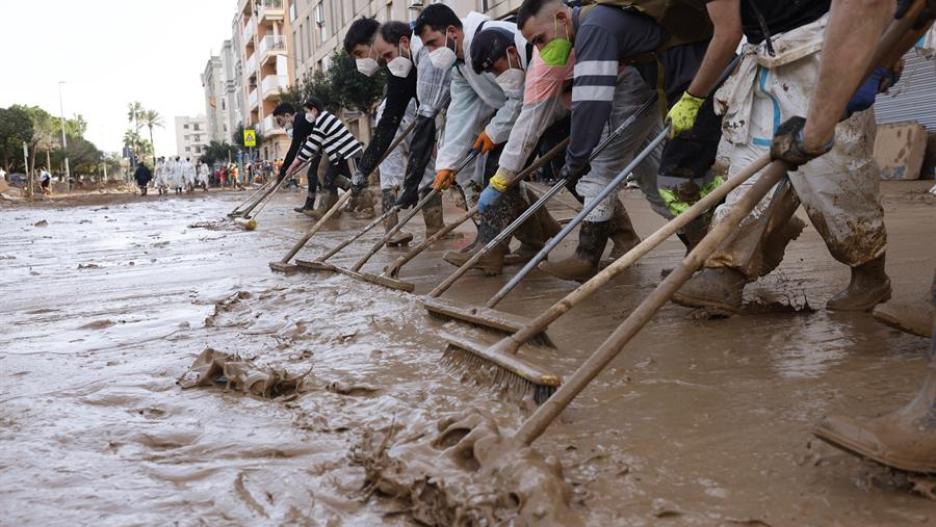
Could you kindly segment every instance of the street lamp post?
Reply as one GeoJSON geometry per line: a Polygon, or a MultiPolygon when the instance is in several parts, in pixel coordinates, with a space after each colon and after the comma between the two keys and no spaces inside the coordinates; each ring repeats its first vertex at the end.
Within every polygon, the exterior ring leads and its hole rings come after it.
{"type": "Polygon", "coordinates": [[[67,152],[67,141],[65,129],[65,122],[62,92],[62,86],[66,81],[59,81],[60,114],[61,128],[61,133],[63,148],[65,155],[64,162],[66,185],[66,192],[70,192],[70,175],[69,158],[67,152]]]}

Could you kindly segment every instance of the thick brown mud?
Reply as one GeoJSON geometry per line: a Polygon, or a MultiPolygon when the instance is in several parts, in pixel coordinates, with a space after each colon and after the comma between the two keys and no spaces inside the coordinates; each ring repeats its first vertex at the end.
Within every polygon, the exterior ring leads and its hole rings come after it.
{"type": "MultiPolygon", "coordinates": [[[[667,305],[530,450],[489,458],[476,444],[513,433],[531,409],[496,392],[463,382],[440,362],[446,332],[493,342],[495,337],[458,322],[442,322],[426,315],[417,299],[454,269],[438,258],[445,249],[469,244],[473,227],[463,225],[464,238],[447,241],[405,266],[399,277],[417,284],[415,296],[334,274],[273,274],[267,262],[280,259],[310,222],[290,210],[302,195],[285,193],[261,215],[256,232],[211,228],[245,195],[239,192],[178,197],[116,198],[111,202],[0,206],[0,511],[3,525],[97,524],[102,525],[411,525],[421,515],[385,467],[394,459],[440,459],[428,470],[451,474],[453,504],[474,503],[477,518],[534,523],[526,513],[544,510],[563,525],[936,525],[936,504],[923,496],[932,486],[846,455],[812,438],[810,428],[825,412],[873,417],[909,400],[923,377],[925,340],[884,327],[867,314],[833,314],[822,307],[847,282],[848,270],[832,259],[813,227],[807,227],[776,271],[746,291],[753,310],[741,318],[713,319],[679,306],[667,305]],[[199,387],[179,386],[206,347],[238,364],[242,382],[230,385],[223,367],[199,387]],[[485,434],[460,434],[462,418],[485,434]],[[290,385],[260,391],[272,377],[290,385]]],[[[675,238],[616,279],[611,286],[555,323],[548,333],[557,346],[526,357],[567,376],[603,341],[683,254],[675,238]]],[[[888,183],[884,187],[889,240],[888,265],[896,300],[923,298],[936,263],[933,235],[936,199],[921,196],[929,185],[888,183]]],[[[527,317],[536,314],[576,286],[535,273],[498,307],[527,317]]],[[[510,267],[504,277],[467,276],[445,295],[464,302],[482,303],[517,270],[510,267]]],[[[362,223],[343,217],[313,239],[299,257],[312,259],[362,223]]],[[[640,235],[662,224],[635,192],[623,196],[640,235]]],[[[368,250],[363,240],[331,260],[346,266],[368,250]]],[[[384,250],[363,270],[376,273],[402,252],[384,250]]],[[[422,239],[419,218],[408,228],[422,239]]],[[[572,249],[564,243],[557,258],[572,249]]]]}

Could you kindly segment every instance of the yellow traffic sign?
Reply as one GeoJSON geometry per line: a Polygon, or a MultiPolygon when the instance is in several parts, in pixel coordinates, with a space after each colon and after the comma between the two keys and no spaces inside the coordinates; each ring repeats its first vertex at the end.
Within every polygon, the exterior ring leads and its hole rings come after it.
{"type": "Polygon", "coordinates": [[[245,129],[243,132],[244,147],[256,147],[256,134],[255,130],[251,129],[245,129]]]}

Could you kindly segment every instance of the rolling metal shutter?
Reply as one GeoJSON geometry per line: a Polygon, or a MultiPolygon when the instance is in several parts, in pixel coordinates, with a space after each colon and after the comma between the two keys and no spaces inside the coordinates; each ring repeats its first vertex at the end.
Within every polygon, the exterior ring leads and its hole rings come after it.
{"type": "Polygon", "coordinates": [[[880,94],[876,100],[875,109],[878,123],[889,123],[907,121],[916,121],[925,126],[930,134],[936,133],[936,58],[927,60],[918,50],[913,49],[904,56],[905,62],[905,68],[901,80],[885,94],[880,94]]]}

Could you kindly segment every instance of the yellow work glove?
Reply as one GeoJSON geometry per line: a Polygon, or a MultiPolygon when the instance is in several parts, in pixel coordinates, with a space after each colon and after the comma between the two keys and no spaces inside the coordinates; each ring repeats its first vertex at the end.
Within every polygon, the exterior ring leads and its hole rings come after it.
{"type": "Polygon", "coordinates": [[[504,193],[509,187],[511,178],[505,170],[499,168],[493,177],[489,181],[489,185],[499,192],[504,193]]]}
{"type": "Polygon", "coordinates": [[[687,90],[675,105],[670,110],[667,115],[667,121],[671,123],[670,134],[671,138],[681,133],[692,129],[695,123],[698,112],[705,99],[693,96],[687,90]]]}
{"type": "Polygon", "coordinates": [[[439,191],[443,191],[449,188],[455,182],[455,171],[448,169],[438,170],[433,183],[433,188],[439,191]]]}
{"type": "Polygon", "coordinates": [[[485,132],[481,132],[477,138],[472,148],[473,149],[478,151],[482,154],[485,154],[489,152],[493,149],[495,145],[493,141],[485,132]]]}

